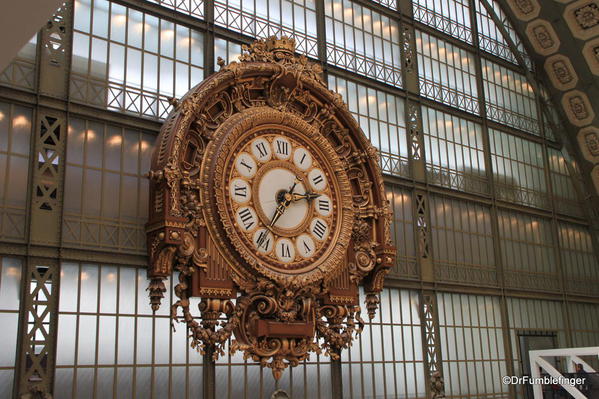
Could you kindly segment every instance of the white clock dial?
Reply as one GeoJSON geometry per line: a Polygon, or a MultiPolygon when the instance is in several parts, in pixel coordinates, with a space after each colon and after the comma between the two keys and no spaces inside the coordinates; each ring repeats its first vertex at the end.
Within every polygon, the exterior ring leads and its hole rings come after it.
{"type": "Polygon", "coordinates": [[[335,237],[339,222],[336,212],[339,208],[335,175],[330,169],[327,160],[321,157],[320,151],[314,144],[298,139],[292,133],[282,132],[274,134],[271,128],[266,134],[248,136],[229,163],[229,179],[223,189],[227,191],[232,223],[247,256],[254,258],[262,265],[286,272],[313,268],[331,249],[331,238],[335,237]]]}
{"type": "Polygon", "coordinates": [[[322,195],[318,197],[313,201],[315,209],[321,216],[327,217],[331,215],[333,206],[331,200],[329,196],[322,194],[324,195],[322,195]]]}
{"type": "Polygon", "coordinates": [[[316,191],[323,191],[327,186],[327,181],[326,177],[324,173],[321,169],[315,168],[310,171],[308,175],[308,179],[312,188],[316,191]]]}
{"type": "Polygon", "coordinates": [[[272,143],[273,150],[275,155],[278,159],[285,160],[289,159],[291,155],[292,150],[292,146],[290,142],[287,138],[281,136],[277,136],[272,143]]]}
{"type": "Polygon", "coordinates": [[[277,258],[282,262],[287,263],[292,262],[295,258],[295,247],[293,243],[290,239],[285,238],[281,238],[276,241],[275,248],[275,253],[277,258]]]}
{"type": "Polygon", "coordinates": [[[253,236],[253,242],[258,251],[263,254],[267,254],[271,252],[273,248],[275,240],[273,234],[268,230],[263,228],[256,231],[253,236]]]}
{"type": "Polygon", "coordinates": [[[328,225],[326,221],[320,218],[314,218],[310,224],[309,229],[311,233],[317,240],[321,241],[325,240],[329,233],[329,229],[328,225]]]}
{"type": "Polygon", "coordinates": [[[257,166],[255,161],[253,157],[248,153],[242,151],[237,157],[235,161],[235,166],[237,171],[243,176],[247,178],[252,178],[255,174],[257,170],[257,166]]]}
{"type": "Polygon", "coordinates": [[[258,225],[258,219],[256,214],[253,208],[249,207],[241,207],[237,209],[236,216],[236,220],[239,227],[245,232],[249,232],[255,229],[258,225]]]}
{"type": "Polygon", "coordinates": [[[234,201],[240,204],[244,204],[248,202],[251,198],[251,189],[250,184],[245,180],[240,178],[236,178],[231,181],[230,186],[230,194],[234,201]]]}
{"type": "Polygon", "coordinates": [[[251,149],[252,153],[257,160],[263,163],[269,161],[272,157],[272,152],[270,144],[266,139],[262,138],[258,138],[253,141],[251,145],[251,149]]]}
{"type": "MultiPolygon", "coordinates": [[[[275,213],[277,206],[277,197],[280,192],[287,191],[293,186],[296,176],[291,170],[284,168],[273,168],[264,174],[258,186],[259,204],[267,218],[271,218],[275,213]]],[[[276,222],[276,227],[282,229],[293,229],[298,227],[304,220],[309,210],[308,201],[294,201],[286,208],[284,213],[276,222]]],[[[299,182],[294,187],[294,193],[304,194],[306,190],[303,183],[299,182]]]]}
{"type": "Polygon", "coordinates": [[[303,171],[307,170],[311,167],[312,163],[312,157],[310,153],[304,148],[300,147],[295,150],[293,156],[293,161],[296,167],[303,171]]]}
{"type": "Polygon", "coordinates": [[[312,238],[307,234],[302,234],[297,238],[296,243],[297,250],[301,257],[305,258],[309,258],[313,256],[316,251],[316,245],[312,238]]]}

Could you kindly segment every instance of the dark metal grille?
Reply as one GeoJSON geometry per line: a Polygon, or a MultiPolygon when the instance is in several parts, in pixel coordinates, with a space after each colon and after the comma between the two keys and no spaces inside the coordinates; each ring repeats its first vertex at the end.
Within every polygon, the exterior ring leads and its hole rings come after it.
{"type": "MultiPolygon", "coordinates": [[[[189,347],[185,325],[175,325],[175,329],[170,328],[169,306],[164,306],[153,316],[146,294],[146,272],[144,268],[92,264],[62,263],[61,268],[61,279],[55,398],[119,398],[124,397],[155,398],[196,398],[202,395],[202,356],[189,347]]],[[[171,304],[175,297],[169,280],[167,287],[166,302],[171,304]]],[[[193,306],[197,306],[198,301],[194,300],[193,306]]]]}
{"type": "Polygon", "coordinates": [[[241,352],[234,355],[227,354],[216,362],[216,397],[225,399],[252,398],[269,398],[274,391],[281,389],[290,394],[292,398],[305,399],[326,399],[331,397],[331,381],[330,358],[312,353],[309,358],[296,367],[286,369],[280,380],[276,381],[273,377],[270,369],[261,367],[258,363],[251,360],[244,360],[241,352]]]}
{"type": "Polygon", "coordinates": [[[204,16],[204,2],[201,0],[148,0],[148,1],[159,4],[164,7],[169,8],[188,15],[198,18],[202,19],[204,16]]]}
{"type": "MultiPolygon", "coordinates": [[[[507,42],[486,10],[486,8],[481,4],[476,7],[477,24],[479,36],[479,45],[481,49],[506,60],[515,64],[519,63],[509,46],[507,42]]],[[[505,29],[508,31],[511,39],[515,42],[522,57],[527,67],[532,70],[533,66],[531,58],[526,52],[522,43],[511,24],[502,10],[497,1],[493,0],[485,0],[492,6],[494,11],[501,20],[505,29]]]]}
{"type": "MultiPolygon", "coordinates": [[[[533,299],[507,298],[506,302],[507,312],[507,316],[509,320],[509,333],[512,351],[514,375],[522,375],[526,373],[523,367],[529,354],[522,353],[520,346],[519,335],[531,335],[555,337],[554,347],[568,347],[568,342],[566,336],[566,322],[564,316],[563,304],[561,302],[533,299]]],[[[518,397],[524,397],[526,388],[526,384],[516,387],[518,397]]]]}
{"type": "Polygon", "coordinates": [[[498,215],[499,235],[501,239],[502,259],[504,266],[504,276],[505,284],[510,287],[554,291],[560,291],[559,278],[552,237],[551,222],[547,219],[510,211],[500,211],[498,215]]]}
{"type": "Polygon", "coordinates": [[[240,44],[224,39],[215,36],[214,45],[215,43],[214,54],[214,62],[216,66],[218,57],[220,57],[224,60],[226,64],[237,61],[242,52],[242,48],[240,44]]]}
{"type": "MultiPolygon", "coordinates": [[[[595,304],[574,303],[570,303],[569,308],[571,315],[573,333],[572,334],[573,347],[585,347],[596,346],[599,342],[599,318],[592,316],[599,314],[599,306],[595,304]]],[[[599,360],[595,358],[587,358],[588,362],[595,370],[599,369],[599,360]]]]}
{"type": "Polygon", "coordinates": [[[592,295],[599,295],[599,269],[593,251],[592,237],[588,228],[570,223],[564,222],[560,222],[558,226],[559,240],[560,249],[561,249],[562,264],[568,265],[566,280],[567,285],[566,290],[572,293],[592,295]]]}
{"type": "Polygon", "coordinates": [[[398,250],[396,266],[390,273],[404,279],[407,278],[417,279],[419,276],[419,269],[416,259],[414,225],[412,210],[412,195],[411,191],[401,188],[400,186],[388,184],[386,187],[387,199],[390,203],[393,214],[393,218],[391,228],[391,236],[393,243],[398,250]]]}
{"type": "Polygon", "coordinates": [[[479,204],[435,195],[430,195],[430,205],[432,242],[436,279],[442,281],[459,281],[464,283],[488,286],[493,286],[498,284],[495,268],[495,257],[493,249],[493,239],[491,231],[491,216],[489,208],[479,204]]]}
{"type": "Polygon", "coordinates": [[[566,159],[564,155],[564,151],[559,151],[553,148],[548,148],[549,169],[554,199],[554,204],[557,211],[564,214],[579,217],[584,217],[583,206],[578,196],[579,188],[575,186],[576,180],[571,177],[568,168],[566,159]]]}
{"type": "Polygon", "coordinates": [[[536,106],[535,96],[532,87],[527,81],[524,75],[518,73],[485,59],[482,59],[482,75],[485,93],[487,118],[494,121],[537,135],[541,135],[536,106]]]}
{"type": "Polygon", "coordinates": [[[349,350],[342,352],[342,375],[344,376],[343,393],[344,398],[404,398],[424,399],[426,391],[424,373],[421,326],[418,295],[415,291],[392,289],[384,289],[380,297],[380,309],[375,319],[368,323],[360,337],[349,350]]]}

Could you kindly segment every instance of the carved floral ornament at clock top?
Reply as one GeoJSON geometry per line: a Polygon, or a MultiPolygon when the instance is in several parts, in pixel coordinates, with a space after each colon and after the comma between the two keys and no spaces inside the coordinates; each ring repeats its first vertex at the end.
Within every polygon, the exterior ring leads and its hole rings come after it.
{"type": "Polygon", "coordinates": [[[242,350],[245,356],[271,368],[277,380],[288,365],[295,366],[312,352],[321,352],[337,359],[341,350],[349,347],[363,326],[358,289],[363,284],[368,317],[374,317],[384,278],[396,260],[390,237],[391,215],[375,150],[352,117],[341,96],[327,89],[319,66],[296,54],[293,39],[271,37],[246,46],[240,60],[226,65],[219,59],[220,70],[189,91],[180,101],[173,101],[174,108],[161,129],[150,170],[150,217],[147,225],[149,294],[153,310],[157,310],[166,291],[164,281],[178,271],[177,300],[171,307],[172,321],[185,321],[193,346],[203,353],[208,349],[218,358],[231,337],[230,351],[242,350]],[[200,298],[197,311],[191,309],[191,297],[200,298]]]}

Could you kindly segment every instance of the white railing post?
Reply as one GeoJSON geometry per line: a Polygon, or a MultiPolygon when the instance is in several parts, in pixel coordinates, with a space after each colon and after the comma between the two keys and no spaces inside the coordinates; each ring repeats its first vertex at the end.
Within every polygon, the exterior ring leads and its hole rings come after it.
{"type": "MultiPolygon", "coordinates": [[[[531,379],[536,379],[541,377],[541,369],[537,362],[538,356],[537,351],[530,351],[529,354],[530,359],[531,375],[531,379]]],[[[534,397],[536,399],[543,399],[542,385],[537,384],[532,385],[534,397]]]]}

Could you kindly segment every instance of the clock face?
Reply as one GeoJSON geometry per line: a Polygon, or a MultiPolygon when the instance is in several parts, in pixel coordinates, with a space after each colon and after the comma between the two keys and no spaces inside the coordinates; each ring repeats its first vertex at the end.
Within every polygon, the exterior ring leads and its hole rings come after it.
{"type": "Polygon", "coordinates": [[[328,252],[339,224],[338,217],[338,184],[326,159],[313,143],[292,132],[274,129],[266,129],[242,137],[229,159],[229,170],[224,181],[228,213],[237,236],[243,243],[243,247],[260,263],[277,271],[292,272],[306,271],[319,265],[317,261],[328,252]]]}

